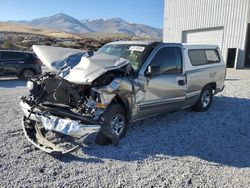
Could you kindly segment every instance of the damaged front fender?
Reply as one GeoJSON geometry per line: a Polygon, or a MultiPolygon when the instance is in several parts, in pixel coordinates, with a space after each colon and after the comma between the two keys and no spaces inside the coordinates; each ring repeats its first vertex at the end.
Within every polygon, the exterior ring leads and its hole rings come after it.
{"type": "Polygon", "coordinates": [[[98,93],[101,104],[102,104],[107,107],[115,98],[115,97],[119,96],[123,98],[130,98],[133,94],[133,84],[127,79],[129,78],[116,78],[108,85],[103,87],[97,88],[92,88],[92,91],[98,93]]]}
{"type": "Polygon", "coordinates": [[[133,112],[131,111],[135,111],[137,110],[136,103],[144,99],[145,93],[145,91],[144,86],[138,83],[133,79],[131,79],[128,77],[120,77],[122,78],[117,78],[112,81],[109,85],[102,87],[96,88],[92,88],[92,91],[97,92],[99,96],[100,100],[103,105],[107,107],[108,106],[114,101],[118,103],[122,103],[124,106],[129,120],[133,112]]]}

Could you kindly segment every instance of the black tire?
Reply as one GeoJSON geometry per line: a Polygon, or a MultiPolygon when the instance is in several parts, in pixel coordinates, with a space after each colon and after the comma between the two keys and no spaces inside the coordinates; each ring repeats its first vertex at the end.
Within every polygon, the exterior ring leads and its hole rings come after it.
{"type": "Polygon", "coordinates": [[[20,74],[20,76],[19,77],[23,79],[28,79],[33,77],[37,74],[36,73],[34,70],[30,69],[24,69],[20,74]]]}
{"type": "Polygon", "coordinates": [[[213,90],[211,86],[205,86],[202,90],[199,98],[197,102],[193,107],[194,110],[198,112],[202,112],[207,111],[210,107],[212,103],[213,99],[213,90]]]}
{"type": "Polygon", "coordinates": [[[123,106],[119,104],[111,104],[106,110],[102,116],[101,118],[103,121],[103,125],[98,134],[96,139],[96,143],[100,145],[107,145],[112,144],[117,145],[120,139],[124,137],[127,132],[128,128],[127,120],[125,111],[123,106]],[[113,124],[113,127],[112,124],[115,121],[117,121],[119,125],[117,126],[113,124]],[[117,120],[116,118],[117,116],[117,120]]]}

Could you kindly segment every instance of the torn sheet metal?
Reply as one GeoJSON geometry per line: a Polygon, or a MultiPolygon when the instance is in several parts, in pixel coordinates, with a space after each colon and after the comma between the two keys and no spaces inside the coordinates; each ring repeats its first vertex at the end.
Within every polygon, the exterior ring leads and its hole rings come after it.
{"type": "Polygon", "coordinates": [[[23,117],[22,124],[23,129],[25,136],[28,140],[31,143],[37,148],[38,148],[48,153],[53,154],[59,154],[57,153],[63,154],[67,154],[77,150],[81,147],[80,146],[79,144],[72,147],[68,149],[65,149],[47,140],[42,133],[42,131],[40,127],[36,124],[34,126],[34,122],[29,121],[26,117],[23,117]]]}
{"type": "MultiPolygon", "coordinates": [[[[112,101],[117,95],[122,96],[128,99],[129,97],[133,97],[133,102],[135,99],[136,96],[137,98],[137,93],[142,90],[141,86],[137,83],[134,81],[129,79],[129,78],[123,77],[125,78],[117,78],[112,81],[109,85],[102,87],[97,88],[93,88],[92,90],[98,92],[100,96],[102,104],[109,105],[112,101]]],[[[140,92],[139,97],[143,98],[144,96],[144,92],[140,92]]]]}
{"type": "Polygon", "coordinates": [[[55,116],[49,115],[47,116],[41,116],[41,120],[43,125],[46,130],[51,130],[67,135],[77,138],[82,138],[80,137],[86,136],[90,134],[99,132],[99,131],[101,127],[100,125],[86,125],[82,124],[78,121],[76,121],[69,119],[62,119],[55,116]]]}

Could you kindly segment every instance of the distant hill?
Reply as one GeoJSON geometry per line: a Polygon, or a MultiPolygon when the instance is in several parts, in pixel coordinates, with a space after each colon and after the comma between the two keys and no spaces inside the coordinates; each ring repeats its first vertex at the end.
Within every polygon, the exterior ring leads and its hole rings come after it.
{"type": "Polygon", "coordinates": [[[50,28],[67,32],[76,33],[85,33],[92,32],[92,30],[90,29],[78,20],[72,17],[62,13],[57,15],[41,18],[36,19],[29,21],[31,22],[27,22],[29,26],[44,28],[50,28]]]}
{"type": "Polygon", "coordinates": [[[76,35],[69,33],[52,29],[48,29],[36,28],[28,26],[16,24],[12,23],[0,22],[0,32],[5,32],[22,33],[27,33],[39,35],[43,35],[51,37],[64,38],[70,38],[79,39],[81,38],[77,35],[76,35]]]}
{"type": "Polygon", "coordinates": [[[42,28],[47,28],[59,30],[65,32],[73,33],[77,34],[92,33],[97,33],[120,34],[124,34],[132,36],[139,36],[137,37],[160,39],[162,38],[162,29],[160,29],[140,24],[132,24],[120,18],[114,18],[105,20],[103,19],[97,19],[93,20],[87,19],[83,20],[79,20],[72,17],[63,13],[60,13],[55,15],[47,17],[40,18],[29,21],[9,21],[9,23],[13,23],[17,24],[26,25],[33,27],[42,28]]]}
{"type": "Polygon", "coordinates": [[[122,33],[134,36],[137,36],[149,38],[155,38],[159,39],[162,38],[162,30],[157,28],[151,27],[146,25],[138,24],[132,24],[120,18],[111,18],[113,19],[109,19],[105,20],[104,19],[88,20],[90,19],[85,20],[81,20],[82,23],[95,32],[110,33],[122,33]]]}

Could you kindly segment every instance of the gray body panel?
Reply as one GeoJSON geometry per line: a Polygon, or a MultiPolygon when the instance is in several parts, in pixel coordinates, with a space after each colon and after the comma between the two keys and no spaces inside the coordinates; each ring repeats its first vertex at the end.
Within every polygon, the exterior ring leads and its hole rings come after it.
{"type": "Polygon", "coordinates": [[[146,93],[145,91],[145,96],[144,101],[138,103],[138,113],[137,118],[141,119],[146,117],[150,117],[150,116],[168,112],[179,108],[185,103],[186,89],[185,85],[184,87],[178,86],[177,81],[180,76],[172,75],[163,75],[165,76],[161,76],[155,77],[150,79],[148,83],[146,93]]]}
{"type": "Polygon", "coordinates": [[[186,106],[194,105],[197,101],[199,97],[201,90],[202,92],[203,87],[211,83],[215,83],[216,87],[217,92],[218,91],[222,90],[224,86],[225,74],[225,66],[223,65],[219,65],[213,67],[200,69],[186,72],[187,86],[188,89],[187,94],[187,99],[185,103],[185,107],[186,106]]]}

